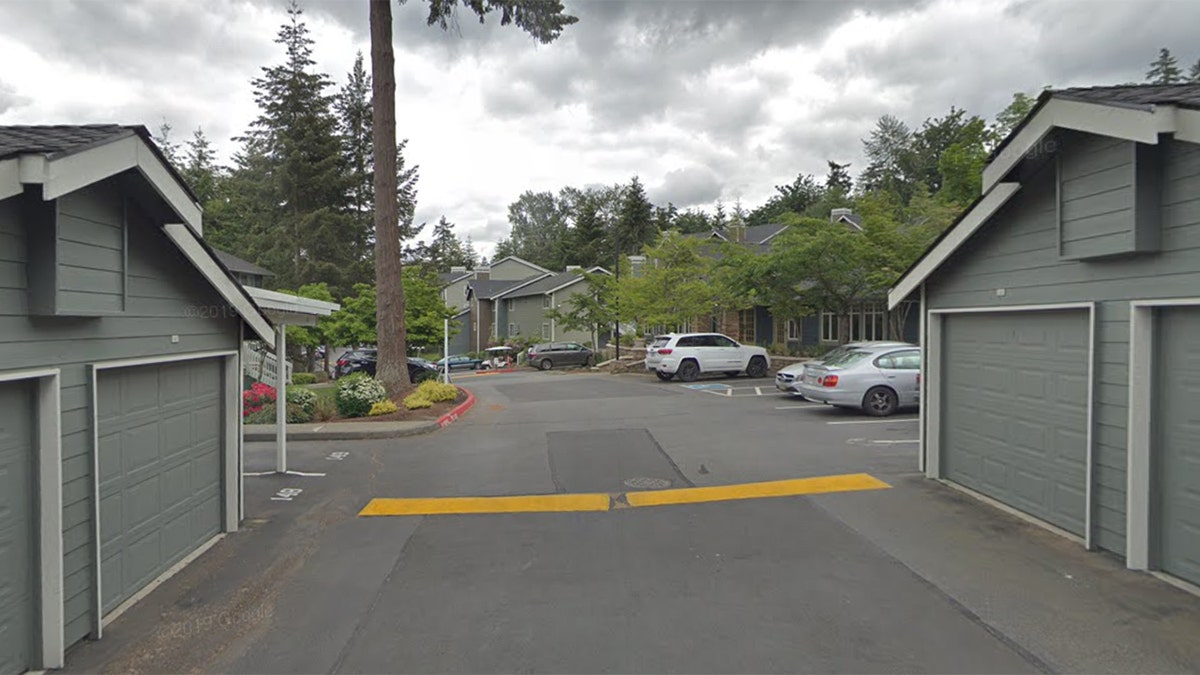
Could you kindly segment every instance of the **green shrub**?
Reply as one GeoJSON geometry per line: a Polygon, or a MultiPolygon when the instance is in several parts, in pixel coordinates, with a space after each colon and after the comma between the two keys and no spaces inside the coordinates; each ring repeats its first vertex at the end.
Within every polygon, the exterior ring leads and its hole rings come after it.
{"type": "Polygon", "coordinates": [[[404,404],[406,409],[410,410],[428,408],[432,407],[433,402],[418,393],[414,393],[407,396],[404,400],[404,404]]]}
{"type": "Polygon", "coordinates": [[[317,399],[317,394],[311,390],[306,388],[293,386],[288,388],[286,392],[286,400],[289,406],[295,405],[302,410],[304,414],[311,420],[314,413],[317,399]]]}
{"type": "Polygon", "coordinates": [[[421,383],[413,394],[433,402],[454,401],[458,396],[458,389],[453,385],[439,382],[431,380],[421,383]]]}
{"type": "Polygon", "coordinates": [[[620,344],[625,347],[632,347],[635,342],[635,336],[630,333],[625,333],[620,336],[620,344]]]}
{"type": "Polygon", "coordinates": [[[349,376],[340,380],[335,398],[338,411],[343,417],[351,418],[364,416],[368,414],[373,404],[386,398],[386,390],[380,382],[364,374],[358,377],[349,376]]]}
{"type": "Polygon", "coordinates": [[[388,399],[384,399],[373,404],[367,416],[378,416],[393,413],[398,411],[398,408],[394,402],[388,399]]]}
{"type": "Polygon", "coordinates": [[[317,375],[314,373],[294,373],[292,377],[292,384],[297,385],[307,385],[316,383],[317,379],[317,375]]]}
{"type": "Polygon", "coordinates": [[[324,422],[334,419],[338,414],[338,410],[334,399],[326,397],[318,397],[314,405],[312,415],[313,421],[320,422],[324,422]]]}

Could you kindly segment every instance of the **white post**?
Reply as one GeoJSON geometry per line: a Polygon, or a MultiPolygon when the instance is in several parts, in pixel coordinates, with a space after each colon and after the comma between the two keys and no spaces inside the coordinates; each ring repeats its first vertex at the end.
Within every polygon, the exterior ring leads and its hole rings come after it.
{"type": "Polygon", "coordinates": [[[449,320],[447,317],[444,321],[444,347],[443,351],[444,361],[444,381],[449,384],[450,380],[449,343],[449,320]]]}
{"type": "Polygon", "coordinates": [[[277,366],[276,371],[277,396],[276,407],[276,440],[277,444],[276,461],[276,473],[287,473],[286,436],[286,416],[287,412],[286,391],[286,326],[281,323],[276,326],[276,344],[275,349],[277,366]]]}

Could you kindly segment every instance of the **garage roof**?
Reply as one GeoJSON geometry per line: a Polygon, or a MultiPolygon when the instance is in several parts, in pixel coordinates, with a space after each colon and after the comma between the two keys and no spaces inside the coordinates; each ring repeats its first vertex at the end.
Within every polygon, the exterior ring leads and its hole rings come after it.
{"type": "Polygon", "coordinates": [[[1127,85],[1104,87],[1074,88],[1044,92],[1028,115],[992,153],[983,171],[983,194],[909,267],[888,293],[889,308],[894,308],[910,295],[1005,203],[1021,189],[1019,180],[1009,180],[1020,163],[1032,153],[1036,153],[1043,140],[1054,128],[1068,129],[1153,145],[1158,143],[1160,134],[1173,134],[1176,139],[1200,144],[1200,84],[1178,85],[1127,85]]]}
{"type": "Polygon", "coordinates": [[[145,126],[105,125],[0,126],[0,200],[21,194],[27,185],[41,185],[43,199],[48,201],[121,173],[135,169],[181,222],[163,224],[163,232],[259,337],[273,344],[274,332],[268,320],[202,237],[201,209],[193,192],[155,144],[145,126]]]}

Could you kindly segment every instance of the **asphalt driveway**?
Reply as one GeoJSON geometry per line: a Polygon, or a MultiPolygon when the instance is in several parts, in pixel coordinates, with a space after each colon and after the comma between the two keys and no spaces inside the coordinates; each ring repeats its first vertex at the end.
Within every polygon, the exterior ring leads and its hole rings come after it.
{"type": "MultiPolygon", "coordinates": [[[[878,420],[774,394],[769,380],[731,379],[730,385],[765,388],[754,395],[721,395],[637,376],[520,372],[456,379],[476,392],[480,404],[462,421],[434,435],[396,440],[289,444],[292,466],[306,475],[246,476],[246,528],[224,540],[105,629],[105,639],[74,649],[67,670],[81,672],[1184,672],[1200,670],[1200,600],[960,494],[916,473],[915,414],[878,420]],[[453,509],[503,495],[541,505],[544,495],[607,495],[596,510],[480,514],[453,509]],[[820,493],[800,487],[782,496],[763,497],[763,483],[801,486],[862,474],[886,487],[820,493]],[[433,499],[448,515],[358,516],[375,499],[423,505],[433,499]],[[660,503],[638,507],[637,494],[657,494],[660,503]]],[[[248,445],[247,474],[273,467],[271,443],[248,445]]]]}

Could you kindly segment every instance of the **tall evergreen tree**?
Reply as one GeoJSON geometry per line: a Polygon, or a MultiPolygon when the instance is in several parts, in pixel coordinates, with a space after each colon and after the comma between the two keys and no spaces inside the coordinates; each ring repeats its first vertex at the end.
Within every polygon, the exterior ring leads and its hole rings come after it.
{"type": "Polygon", "coordinates": [[[574,225],[571,231],[571,246],[568,258],[570,263],[586,267],[610,264],[606,252],[606,232],[599,210],[598,202],[594,193],[590,191],[583,194],[575,204],[574,225]]]}
{"type": "Polygon", "coordinates": [[[201,128],[197,128],[185,146],[181,155],[182,163],[180,171],[189,184],[201,204],[206,205],[217,196],[219,175],[220,170],[215,161],[215,154],[209,141],[201,128]]]}
{"type": "Polygon", "coordinates": [[[1168,84],[1174,84],[1183,81],[1183,75],[1177,61],[1168,48],[1162,47],[1157,58],[1151,63],[1146,75],[1146,82],[1163,85],[1168,84]]]}
{"type": "Polygon", "coordinates": [[[827,160],[828,172],[824,187],[827,192],[836,192],[843,196],[847,195],[851,192],[853,185],[852,179],[849,171],[850,163],[840,164],[831,160],[827,160]]]}
{"type": "Polygon", "coordinates": [[[172,137],[173,127],[164,119],[157,132],[152,137],[159,149],[170,163],[178,168],[179,164],[179,147],[172,137]]]}
{"type": "Polygon", "coordinates": [[[1190,67],[1188,74],[1188,82],[1196,84],[1200,84],[1200,59],[1190,67]]]}
{"type": "Polygon", "coordinates": [[[347,202],[347,180],[338,123],[332,109],[332,97],[325,92],[332,84],[328,76],[315,70],[312,55],[313,42],[298,5],[294,2],[288,7],[288,21],[281,28],[275,41],[284,47],[286,58],[282,64],[264,68],[261,76],[253,81],[259,112],[244,139],[262,150],[268,160],[275,208],[269,210],[257,241],[262,260],[277,274],[276,282],[291,289],[309,283],[326,282],[336,297],[349,291],[358,262],[364,258],[363,240],[355,236],[347,202]]]}
{"type": "Polygon", "coordinates": [[[657,237],[652,218],[653,206],[648,200],[644,189],[638,177],[634,175],[625,191],[617,224],[617,233],[621,252],[627,254],[639,254],[646,245],[653,244],[657,237]]]}

